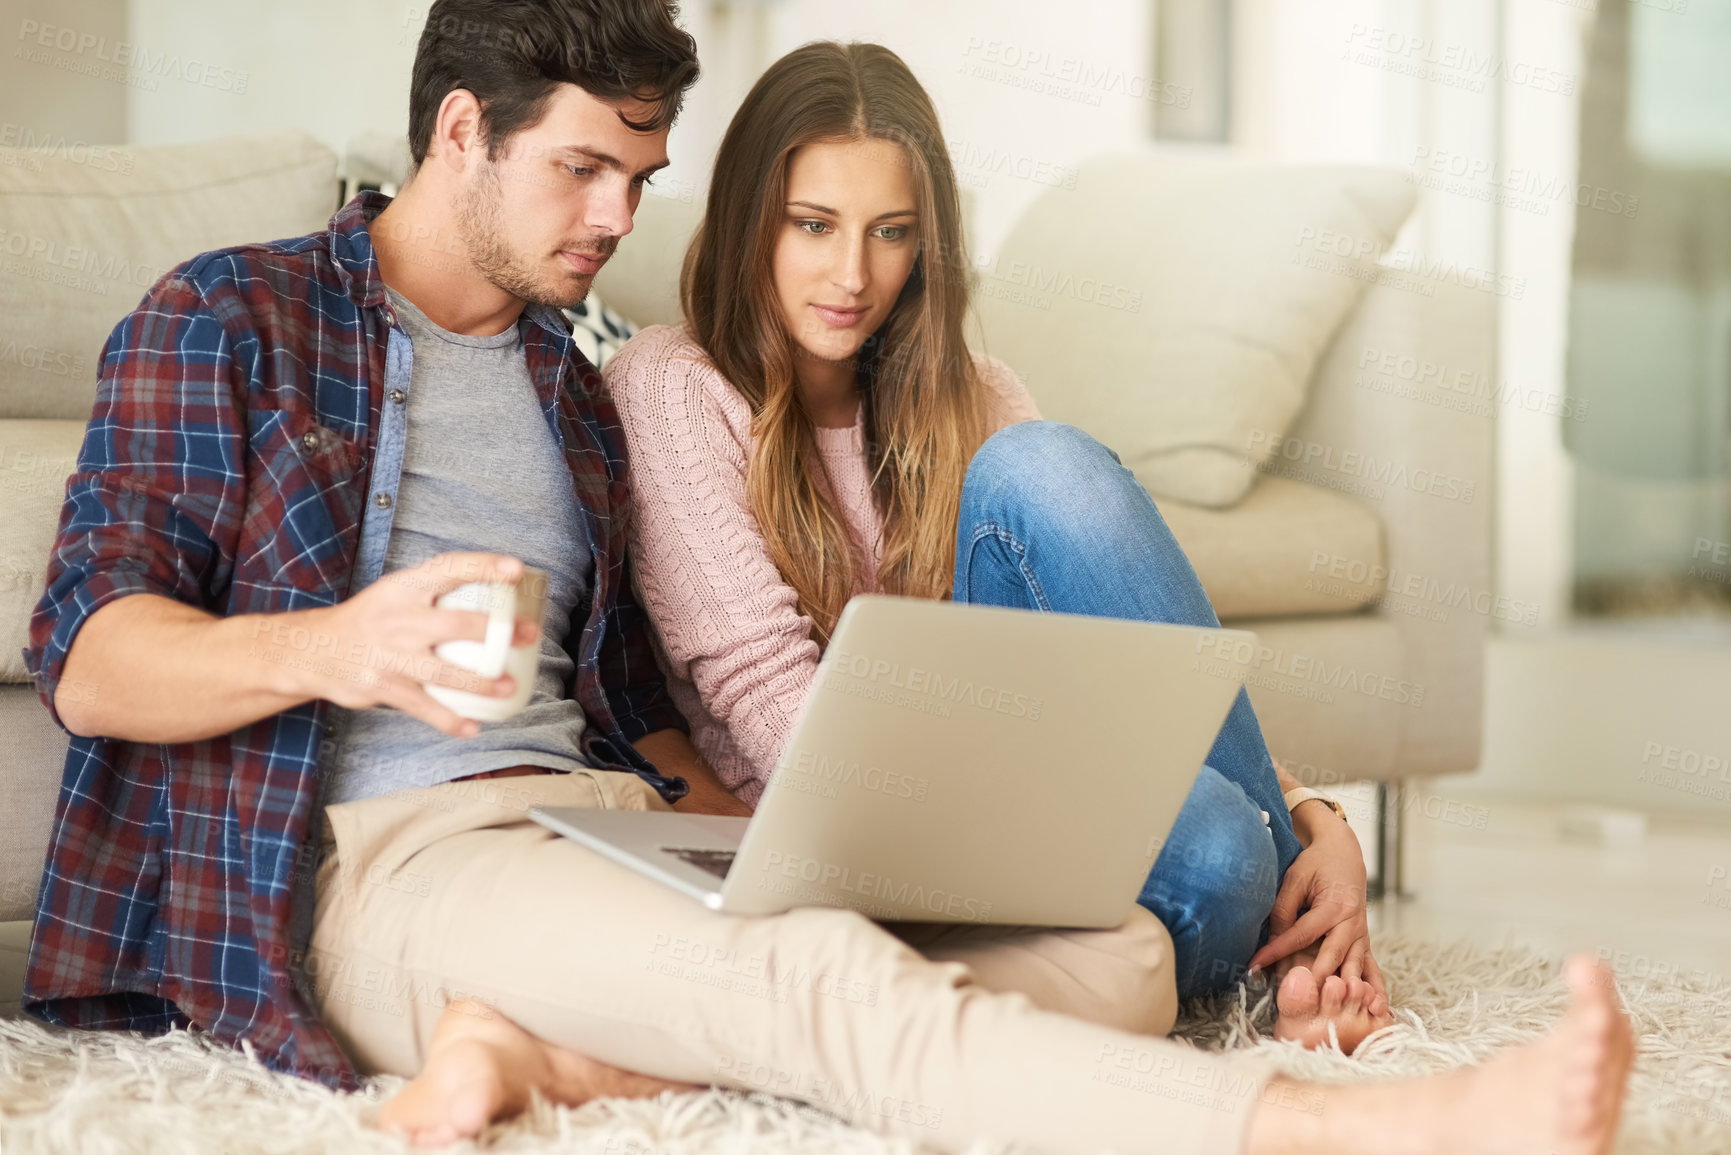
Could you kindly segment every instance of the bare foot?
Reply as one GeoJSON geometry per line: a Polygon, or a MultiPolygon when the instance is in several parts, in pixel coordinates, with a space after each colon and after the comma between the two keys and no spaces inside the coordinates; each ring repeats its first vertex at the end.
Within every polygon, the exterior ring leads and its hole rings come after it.
{"type": "Polygon", "coordinates": [[[1564,968],[1572,1000],[1561,1022],[1543,1039],[1501,1052],[1484,1065],[1428,1078],[1395,1083],[1323,1086],[1276,1078],[1252,1116],[1248,1152],[1326,1151],[1334,1155],[1399,1149],[1453,1155],[1606,1155],[1616,1135],[1635,1045],[1629,1023],[1617,1002],[1610,971],[1589,956],[1572,957],[1564,968]],[[1294,1112],[1274,1103],[1288,1098],[1308,1109],[1294,1112]]]}
{"type": "Polygon", "coordinates": [[[1343,1053],[1350,1054],[1373,1032],[1393,1024],[1394,1018],[1385,998],[1363,979],[1344,979],[1335,974],[1319,981],[1307,965],[1295,965],[1285,974],[1276,993],[1278,1016],[1274,1030],[1275,1038],[1299,1041],[1306,1049],[1317,1049],[1329,1045],[1331,1025],[1343,1053]]]}
{"type": "Polygon", "coordinates": [[[477,999],[462,998],[451,1001],[437,1023],[424,1069],[382,1108],[375,1125],[418,1146],[442,1146],[479,1135],[492,1121],[519,1113],[529,1105],[531,1088],[538,1088],[549,1101],[575,1106],[597,1097],[651,1097],[666,1089],[684,1093],[702,1088],[624,1071],[543,1041],[477,999]]]}
{"type": "Polygon", "coordinates": [[[1499,1155],[1542,1150],[1560,1155],[1605,1155],[1617,1133],[1628,1075],[1637,1049],[1630,1025],[1617,1000],[1612,974],[1603,964],[1585,955],[1569,959],[1563,971],[1572,998],[1563,1019],[1550,1035],[1534,1043],[1499,1054],[1483,1066],[1463,1073],[1468,1082],[1464,1110],[1455,1115],[1456,1142],[1453,1149],[1499,1155]],[[1501,1129],[1487,1126],[1494,1120],[1507,1120],[1501,1129]]]}

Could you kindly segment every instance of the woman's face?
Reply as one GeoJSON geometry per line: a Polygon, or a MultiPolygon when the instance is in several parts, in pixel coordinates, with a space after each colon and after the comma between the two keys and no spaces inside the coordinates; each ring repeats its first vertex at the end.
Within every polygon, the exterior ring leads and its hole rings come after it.
{"type": "Polygon", "coordinates": [[[775,289],[787,327],[800,351],[823,361],[844,361],[854,356],[869,335],[883,324],[910,274],[918,254],[915,185],[907,155],[898,144],[880,140],[814,143],[797,148],[790,159],[784,215],[772,258],[775,289]]]}

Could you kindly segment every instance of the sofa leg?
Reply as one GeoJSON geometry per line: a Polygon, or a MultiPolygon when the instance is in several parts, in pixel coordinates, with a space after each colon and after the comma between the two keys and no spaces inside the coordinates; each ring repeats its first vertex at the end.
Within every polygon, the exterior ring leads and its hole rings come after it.
{"type": "Polygon", "coordinates": [[[1399,780],[1392,783],[1378,780],[1376,790],[1378,820],[1376,840],[1376,877],[1368,888],[1370,900],[1378,900],[1389,897],[1399,900],[1410,899],[1412,895],[1405,886],[1404,873],[1405,810],[1404,805],[1405,781],[1399,780]]]}

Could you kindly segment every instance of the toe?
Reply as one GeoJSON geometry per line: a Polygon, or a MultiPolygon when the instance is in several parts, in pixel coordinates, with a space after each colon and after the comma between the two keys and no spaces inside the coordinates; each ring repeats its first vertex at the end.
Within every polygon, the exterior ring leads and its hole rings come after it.
{"type": "Polygon", "coordinates": [[[1277,993],[1277,1006],[1283,1016],[1311,1017],[1317,1014],[1320,1007],[1320,985],[1310,970],[1302,966],[1294,966],[1282,981],[1277,993]]]}
{"type": "Polygon", "coordinates": [[[410,1140],[411,1146],[419,1148],[437,1148],[450,1146],[457,1141],[457,1135],[450,1126],[443,1124],[419,1128],[414,1131],[410,1140]]]}
{"type": "Polygon", "coordinates": [[[1340,1012],[1344,1003],[1347,988],[1346,982],[1337,975],[1331,975],[1324,981],[1322,989],[1322,1014],[1332,1017],[1340,1012]]]}
{"type": "Polygon", "coordinates": [[[446,1127],[463,1136],[477,1136],[487,1125],[495,1114],[495,1109],[503,1094],[488,1091],[470,1091],[454,1096],[450,1103],[446,1127]]]}

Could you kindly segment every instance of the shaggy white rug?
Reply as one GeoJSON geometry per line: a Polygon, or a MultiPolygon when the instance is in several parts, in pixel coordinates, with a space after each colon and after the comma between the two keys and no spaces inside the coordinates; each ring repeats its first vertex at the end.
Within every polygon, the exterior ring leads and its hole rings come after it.
{"type": "MultiPolygon", "coordinates": [[[[223,1049],[184,1031],[158,1037],[51,1030],[30,1019],[0,1020],[0,1151],[132,1155],[226,1155],[237,1152],[404,1152],[406,1146],[364,1125],[403,1080],[381,1076],[364,1093],[346,1096],[266,1070],[249,1054],[223,1049]]],[[[1420,1075],[1482,1060],[1497,1049],[1542,1034],[1560,1015],[1566,1000],[1558,961],[1518,948],[1488,951],[1463,945],[1439,946],[1390,936],[1378,950],[1401,1021],[1348,1057],[1336,1051],[1311,1052],[1268,1038],[1272,1006],[1266,987],[1184,1007],[1176,1034],[1205,1049],[1257,1047],[1275,1056],[1280,1069],[1297,1076],[1338,1083],[1420,1075]]],[[[571,1155],[725,1155],[833,1152],[842,1155],[915,1155],[925,1149],[856,1129],[814,1108],[766,1096],[714,1091],[654,1100],[603,1100],[572,1110],[537,1099],[529,1112],[484,1134],[478,1146],[491,1151],[571,1155]]],[[[1686,975],[1649,980],[1619,975],[1620,990],[1641,1046],[1617,1150],[1621,1155],[1724,1155],[1731,1150],[1731,986],[1723,976],[1686,975]]],[[[1005,1150],[982,1142],[970,1155],[1005,1150]]]]}

